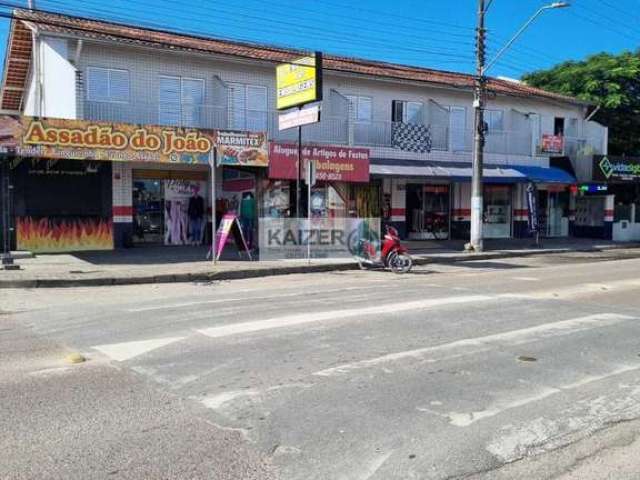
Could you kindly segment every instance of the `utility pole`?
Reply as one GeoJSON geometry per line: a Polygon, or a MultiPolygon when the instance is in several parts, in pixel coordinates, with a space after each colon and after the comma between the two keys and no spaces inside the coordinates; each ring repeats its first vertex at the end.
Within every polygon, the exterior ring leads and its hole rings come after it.
{"type": "Polygon", "coordinates": [[[478,252],[483,251],[483,236],[482,232],[483,222],[483,154],[485,138],[484,108],[486,80],[484,76],[485,54],[485,0],[478,0],[476,44],[476,59],[477,63],[473,105],[475,114],[474,119],[474,140],[472,166],[470,242],[466,247],[470,250],[478,252]]]}

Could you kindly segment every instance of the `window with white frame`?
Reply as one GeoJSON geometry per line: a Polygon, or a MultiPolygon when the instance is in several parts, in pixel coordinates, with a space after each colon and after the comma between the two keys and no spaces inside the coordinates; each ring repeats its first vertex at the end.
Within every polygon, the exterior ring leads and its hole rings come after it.
{"type": "Polygon", "coordinates": [[[87,100],[97,102],[128,103],[130,99],[130,78],[128,70],[97,67],[87,67],[87,81],[86,86],[87,100]]]}
{"type": "Polygon", "coordinates": [[[346,96],[350,104],[350,108],[353,113],[353,119],[357,122],[372,122],[372,97],[367,96],[347,95],[346,96]]]}
{"type": "Polygon", "coordinates": [[[188,78],[173,76],[160,76],[159,81],[159,124],[195,127],[202,126],[204,103],[204,93],[205,83],[203,79],[188,78]]]}
{"type": "Polygon", "coordinates": [[[504,112],[501,110],[484,110],[484,121],[488,128],[488,133],[495,132],[502,132],[504,129],[504,112]]]}
{"type": "Polygon", "coordinates": [[[397,122],[417,124],[423,124],[423,102],[392,100],[392,121],[397,122]]]}
{"type": "Polygon", "coordinates": [[[230,128],[235,129],[254,131],[266,131],[268,128],[268,102],[267,87],[237,83],[228,83],[229,95],[229,104],[230,128]]]}

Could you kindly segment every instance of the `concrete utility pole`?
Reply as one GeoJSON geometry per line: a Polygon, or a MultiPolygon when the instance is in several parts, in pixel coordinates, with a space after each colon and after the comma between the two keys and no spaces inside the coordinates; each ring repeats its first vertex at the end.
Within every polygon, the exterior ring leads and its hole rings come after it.
{"type": "Polygon", "coordinates": [[[538,16],[548,10],[566,8],[571,5],[567,2],[559,1],[541,7],[536,12],[499,51],[493,59],[485,67],[485,15],[493,0],[478,0],[476,51],[476,57],[477,63],[473,106],[475,111],[474,126],[474,140],[472,166],[471,217],[470,242],[466,245],[467,249],[479,252],[483,251],[483,167],[486,126],[484,120],[484,112],[486,93],[486,73],[511,46],[538,16]]]}
{"type": "Polygon", "coordinates": [[[479,252],[483,250],[482,220],[483,210],[483,156],[485,128],[484,117],[485,82],[484,72],[485,56],[485,30],[484,26],[486,9],[484,0],[478,0],[478,5],[476,43],[476,74],[474,94],[474,138],[472,168],[471,215],[470,238],[469,249],[479,252]]]}

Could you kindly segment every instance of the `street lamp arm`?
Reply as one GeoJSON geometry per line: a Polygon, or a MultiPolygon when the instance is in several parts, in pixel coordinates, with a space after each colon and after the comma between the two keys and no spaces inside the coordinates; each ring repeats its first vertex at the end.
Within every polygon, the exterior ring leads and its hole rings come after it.
{"type": "Polygon", "coordinates": [[[546,10],[551,7],[543,6],[531,17],[529,19],[516,33],[499,51],[493,59],[484,67],[483,71],[483,75],[487,72],[508,49],[522,34],[534,20],[546,10]]]}
{"type": "Polygon", "coordinates": [[[563,2],[555,2],[555,3],[541,7],[534,15],[532,15],[529,19],[515,34],[499,51],[493,59],[483,68],[482,73],[484,75],[510,47],[522,34],[529,26],[533,21],[545,11],[550,9],[563,8],[568,7],[570,4],[563,2]]]}

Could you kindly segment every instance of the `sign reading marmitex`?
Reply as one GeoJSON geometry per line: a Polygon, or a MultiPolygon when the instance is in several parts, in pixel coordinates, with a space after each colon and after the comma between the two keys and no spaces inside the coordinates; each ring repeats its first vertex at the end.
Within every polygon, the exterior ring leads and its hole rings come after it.
{"type": "Polygon", "coordinates": [[[612,156],[594,155],[593,160],[593,181],[640,181],[640,157],[628,157],[612,156]]]}
{"type": "Polygon", "coordinates": [[[320,109],[319,105],[315,105],[286,113],[281,113],[279,116],[279,131],[310,124],[320,122],[320,109]]]}

